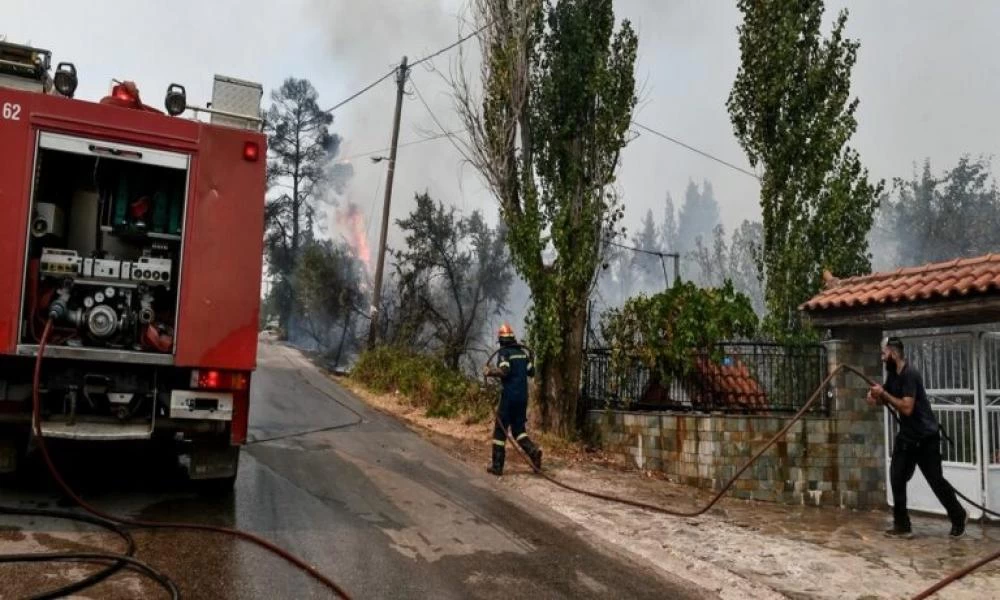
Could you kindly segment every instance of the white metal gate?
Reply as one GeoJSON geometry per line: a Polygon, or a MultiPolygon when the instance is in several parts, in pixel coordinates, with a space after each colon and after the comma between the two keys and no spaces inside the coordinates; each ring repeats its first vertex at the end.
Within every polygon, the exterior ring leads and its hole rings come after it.
{"type": "Polygon", "coordinates": [[[995,511],[1000,511],[1000,333],[994,332],[981,333],[980,346],[979,382],[981,403],[984,416],[984,450],[986,459],[985,480],[985,492],[988,508],[995,511]]]}
{"type": "MultiPolygon", "coordinates": [[[[952,445],[942,439],[943,470],[945,478],[959,491],[980,504],[992,497],[1000,506],[1000,396],[995,392],[998,385],[997,350],[1000,346],[1000,334],[966,331],[951,333],[919,336],[902,334],[907,360],[920,371],[932,409],[942,427],[952,440],[952,445]],[[994,392],[992,396],[986,393],[991,372],[994,392]],[[983,460],[984,453],[990,460],[983,460]]],[[[907,504],[909,509],[939,514],[946,514],[918,468],[907,488],[907,504]]],[[[893,504],[888,467],[898,426],[886,411],[886,488],[889,505],[893,504]]],[[[972,519],[980,517],[982,512],[962,502],[972,519]]]]}

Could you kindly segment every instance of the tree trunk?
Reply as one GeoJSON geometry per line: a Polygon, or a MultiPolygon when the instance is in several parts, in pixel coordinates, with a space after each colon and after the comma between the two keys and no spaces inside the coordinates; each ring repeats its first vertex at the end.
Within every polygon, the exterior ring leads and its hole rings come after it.
{"type": "Polygon", "coordinates": [[[298,173],[298,164],[296,164],[293,180],[292,221],[291,257],[289,270],[285,275],[288,287],[287,315],[285,322],[285,329],[290,340],[293,336],[292,331],[297,326],[294,322],[295,316],[294,301],[295,294],[292,284],[292,279],[296,268],[298,264],[300,207],[298,199],[299,178],[298,173]]]}
{"type": "Polygon", "coordinates": [[[571,439],[576,436],[580,423],[579,398],[583,359],[583,347],[586,331],[586,310],[575,310],[563,323],[565,334],[560,352],[542,365],[540,395],[544,400],[541,404],[543,430],[554,432],[565,439],[571,439]]]}
{"type": "Polygon", "coordinates": [[[291,295],[289,278],[283,274],[282,278],[277,284],[279,288],[277,292],[278,296],[279,320],[279,326],[282,333],[281,337],[282,341],[286,341],[290,338],[291,318],[291,295]]]}
{"type": "Polygon", "coordinates": [[[335,368],[339,368],[343,350],[351,318],[351,313],[347,312],[345,315],[343,330],[338,346],[334,361],[335,368]]]}

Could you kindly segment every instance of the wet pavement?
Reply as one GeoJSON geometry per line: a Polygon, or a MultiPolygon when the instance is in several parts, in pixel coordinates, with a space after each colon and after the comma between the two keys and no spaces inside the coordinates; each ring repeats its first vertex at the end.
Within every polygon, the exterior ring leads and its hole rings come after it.
{"type": "MultiPolygon", "coordinates": [[[[257,533],[294,552],[345,587],[356,598],[712,598],[718,596],[615,549],[562,515],[535,505],[474,468],[452,458],[392,419],[373,411],[325,377],[295,351],[266,342],[261,346],[251,403],[251,444],[243,450],[235,494],[223,499],[201,495],[153,454],[122,446],[64,450],[58,459],[88,500],[116,514],[155,520],[185,520],[237,527],[257,533]]],[[[281,560],[251,545],[219,535],[161,531],[136,531],[138,556],[176,581],[184,598],[328,598],[331,593],[281,560]]],[[[120,550],[123,544],[115,535],[65,521],[0,517],[0,553],[65,550],[120,550]]],[[[21,598],[79,578],[93,569],[82,565],[0,565],[0,598],[21,598]]],[[[60,500],[37,467],[32,478],[0,491],[0,504],[57,508],[60,500]]],[[[150,583],[126,572],[75,597],[84,598],[166,597],[150,583]]]]}
{"type": "MultiPolygon", "coordinates": [[[[915,533],[910,539],[893,539],[882,534],[891,524],[891,513],[880,510],[867,511],[782,505],[725,498],[705,515],[695,518],[679,518],[659,515],[574,494],[526,475],[507,479],[507,484],[570,518],[609,543],[623,545],[667,572],[679,573],[696,585],[713,589],[725,600],[787,598],[806,598],[868,600],[910,598],[957,569],[1000,549],[1000,527],[969,522],[966,535],[957,540],[947,536],[951,524],[944,518],[911,513],[915,533]]],[[[656,505],[691,510],[707,502],[709,493],[655,479],[607,469],[557,470],[556,476],[582,488],[633,498],[656,505]]],[[[990,564],[941,591],[935,598],[961,600],[1000,598],[1000,561],[990,564]]]]}

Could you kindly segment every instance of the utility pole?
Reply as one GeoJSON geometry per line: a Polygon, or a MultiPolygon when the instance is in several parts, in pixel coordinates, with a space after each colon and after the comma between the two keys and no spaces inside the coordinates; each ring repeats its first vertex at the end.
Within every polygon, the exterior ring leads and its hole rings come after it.
{"type": "Polygon", "coordinates": [[[370,349],[376,345],[378,334],[378,325],[387,237],[390,214],[391,198],[400,124],[403,95],[408,72],[407,57],[403,56],[397,72],[397,94],[390,152],[382,216],[379,248],[374,285],[369,338],[368,343],[370,349]]]}
{"type": "Polygon", "coordinates": [[[666,266],[664,259],[665,257],[669,257],[673,258],[674,282],[675,284],[680,281],[679,266],[680,257],[679,253],[663,253],[658,253],[663,271],[666,287],[669,288],[670,284],[666,266]]]}

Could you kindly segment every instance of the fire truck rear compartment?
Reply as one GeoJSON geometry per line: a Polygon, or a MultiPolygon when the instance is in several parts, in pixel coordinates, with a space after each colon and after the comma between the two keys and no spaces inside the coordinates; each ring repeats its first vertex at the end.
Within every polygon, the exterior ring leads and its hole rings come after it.
{"type": "MultiPolygon", "coordinates": [[[[228,436],[228,429],[232,416],[233,393],[183,389],[190,384],[192,369],[140,364],[122,364],[84,360],[46,358],[43,364],[40,392],[43,432],[51,437],[93,441],[106,440],[150,439],[155,431],[164,437],[177,437],[178,432],[187,438],[228,436]]],[[[34,359],[25,357],[0,357],[0,428],[13,426],[25,428],[29,425],[32,388],[31,379],[34,359]]]]}
{"type": "Polygon", "coordinates": [[[187,193],[188,157],[184,154],[93,139],[43,132],[38,136],[29,217],[18,354],[33,356],[46,318],[53,317],[55,328],[47,353],[55,357],[166,365],[173,362],[184,217],[187,193]]]}

